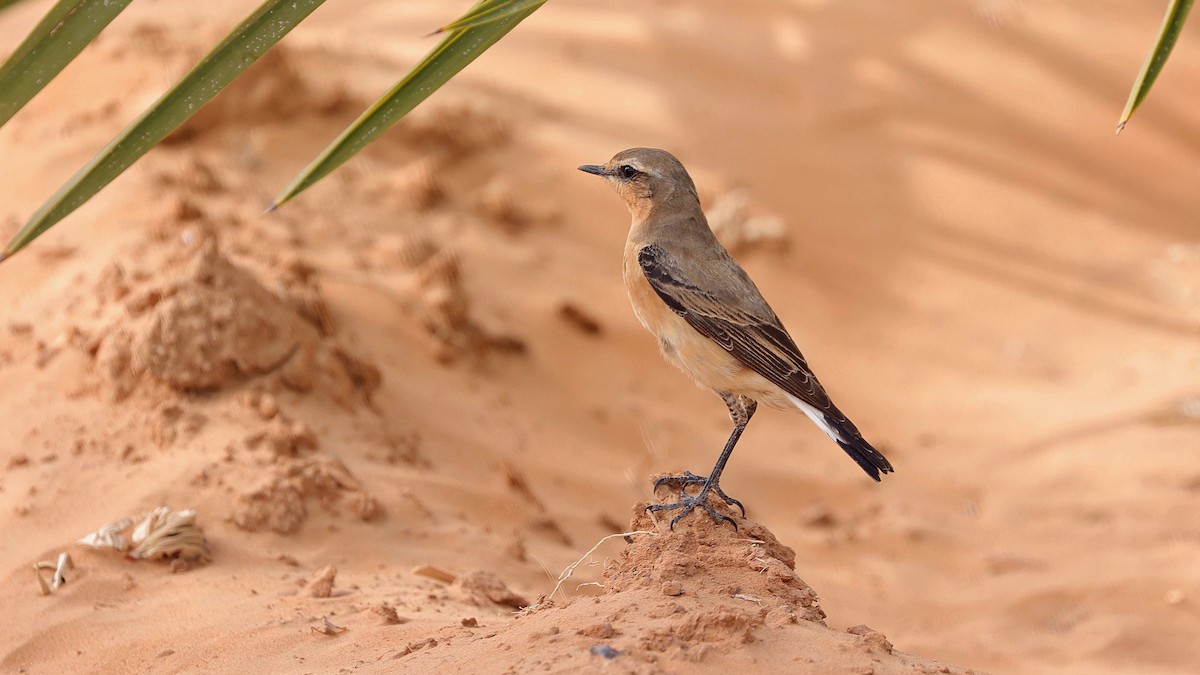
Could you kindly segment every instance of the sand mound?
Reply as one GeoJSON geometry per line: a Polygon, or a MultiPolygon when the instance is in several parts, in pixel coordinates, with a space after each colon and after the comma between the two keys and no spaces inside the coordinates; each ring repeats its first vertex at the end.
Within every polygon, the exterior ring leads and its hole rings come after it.
{"type": "Polygon", "coordinates": [[[396,654],[405,668],[463,670],[484,666],[500,671],[499,663],[513,671],[588,672],[617,668],[621,672],[669,672],[699,668],[715,670],[750,661],[763,672],[964,672],[942,664],[896,652],[885,636],[862,625],[841,633],[828,627],[816,593],[794,571],[795,553],[759,523],[738,517],[739,530],[715,523],[705,514],[692,514],[681,521],[673,532],[644,512],[645,504],[636,504],[625,549],[606,565],[601,596],[576,598],[559,605],[545,597],[511,623],[485,634],[465,630],[453,639],[454,649],[446,649],[447,638],[418,651],[402,649],[396,654]]]}
{"type": "Polygon", "coordinates": [[[180,278],[169,291],[170,295],[155,304],[145,328],[136,335],[133,342],[133,355],[136,362],[149,376],[183,390],[217,388],[233,380],[270,372],[279,368],[301,350],[313,351],[318,332],[279,298],[268,291],[248,272],[235,266],[220,254],[213,239],[208,239],[198,246],[180,278]]]}
{"type": "MultiPolygon", "coordinates": [[[[675,627],[685,632],[716,617],[739,617],[734,623],[748,627],[767,625],[777,626],[802,620],[821,622],[826,616],[818,605],[817,594],[794,573],[795,553],[758,523],[739,518],[739,530],[713,522],[706,514],[694,513],[681,520],[672,533],[661,519],[657,521],[640,505],[630,526],[635,530],[656,533],[631,537],[632,542],[605,572],[609,592],[653,590],[674,598],[689,593],[707,596],[723,605],[725,600],[735,601],[703,616],[689,616],[675,627]],[[746,606],[756,607],[753,612],[745,611],[746,606]]],[[[713,507],[726,508],[713,499],[713,507]]]]}
{"type": "Polygon", "coordinates": [[[379,370],[327,338],[335,331],[322,297],[307,268],[300,262],[284,266],[274,284],[282,293],[271,292],[257,276],[224,256],[214,237],[194,228],[163,246],[151,247],[159,259],[147,268],[128,273],[120,263],[108,266],[97,283],[95,313],[108,318],[86,347],[96,358],[96,370],[118,401],[128,395],[140,381],[151,380],[181,392],[218,390],[272,373],[281,385],[299,393],[311,390],[320,379],[334,398],[344,402],[360,391],[365,399],[380,385],[379,370]]]}

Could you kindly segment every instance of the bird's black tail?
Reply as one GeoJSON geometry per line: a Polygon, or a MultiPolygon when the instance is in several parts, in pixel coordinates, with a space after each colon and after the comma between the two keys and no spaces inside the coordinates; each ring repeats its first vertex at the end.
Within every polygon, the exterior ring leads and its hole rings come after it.
{"type": "Polygon", "coordinates": [[[794,405],[815,423],[849,455],[867,474],[877,482],[881,480],[881,474],[892,473],[893,468],[889,461],[865,439],[852,422],[824,396],[824,390],[819,391],[825,398],[820,409],[806,402],[798,396],[788,393],[788,397],[794,405]]]}
{"type": "Polygon", "coordinates": [[[835,415],[825,414],[824,419],[831,429],[837,432],[836,442],[866,473],[877,482],[881,480],[881,474],[893,473],[893,467],[883,454],[866,441],[852,422],[842,414],[835,415]]]}

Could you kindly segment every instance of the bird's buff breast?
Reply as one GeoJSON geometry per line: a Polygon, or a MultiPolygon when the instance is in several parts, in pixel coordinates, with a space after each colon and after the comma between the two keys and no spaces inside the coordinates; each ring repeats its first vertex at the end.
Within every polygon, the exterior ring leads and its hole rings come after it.
{"type": "Polygon", "coordinates": [[[746,367],[717,343],[699,333],[667,306],[650,285],[636,262],[636,251],[632,257],[626,252],[624,274],[628,294],[636,316],[645,328],[657,337],[663,357],[693,377],[699,384],[715,391],[744,395],[772,407],[789,408],[790,404],[778,389],[759,374],[746,367]]]}

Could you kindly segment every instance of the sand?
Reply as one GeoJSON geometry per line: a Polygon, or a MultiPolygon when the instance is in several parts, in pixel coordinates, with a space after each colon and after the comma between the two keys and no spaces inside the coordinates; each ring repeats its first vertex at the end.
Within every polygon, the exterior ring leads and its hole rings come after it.
{"type": "MultiPolygon", "coordinates": [[[[554,0],[365,154],[274,215],[261,210],[302,165],[433,43],[418,38],[460,9],[436,3],[329,3],[193,122],[27,251],[0,266],[0,605],[6,612],[0,657],[3,672],[730,672],[1193,672],[1200,661],[1200,386],[1200,205],[1194,197],[1200,135],[1188,110],[1200,92],[1200,53],[1186,35],[1151,98],[1118,140],[1111,132],[1162,7],[1090,2],[663,2],[554,0]],[[799,414],[759,413],[726,470],[722,486],[748,507],[737,531],[691,516],[672,532],[642,514],[655,474],[708,470],[729,430],[723,406],[664,362],[628,308],[619,269],[628,216],[611,191],[573,168],[637,144],[670,148],[690,167],[718,227],[794,335],[834,398],[898,469],[877,486],[799,414]],[[185,561],[135,559],[74,543],[103,525],[164,506],[195,511],[208,551],[185,561]],[[32,565],[71,554],[65,585],[43,597],[32,565]]],[[[193,5],[136,4],[0,133],[0,235],[6,236],[100,146],[149,103],[254,4],[224,0],[193,5]]],[[[0,45],[14,45],[48,5],[38,0],[0,12],[0,45]]]]}

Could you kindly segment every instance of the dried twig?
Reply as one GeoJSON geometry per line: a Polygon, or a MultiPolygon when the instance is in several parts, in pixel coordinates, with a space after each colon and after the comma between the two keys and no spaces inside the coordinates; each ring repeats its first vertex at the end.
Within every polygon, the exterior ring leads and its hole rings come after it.
{"type": "Polygon", "coordinates": [[[611,534],[603,537],[580,558],[569,565],[561,572],[551,593],[541,598],[533,604],[516,613],[520,615],[525,615],[537,609],[545,599],[554,597],[560,590],[564,582],[571,577],[578,566],[582,564],[602,545],[607,541],[614,538],[624,538],[636,535],[646,535],[655,536],[658,532],[647,530],[635,531],[611,534]]]}

